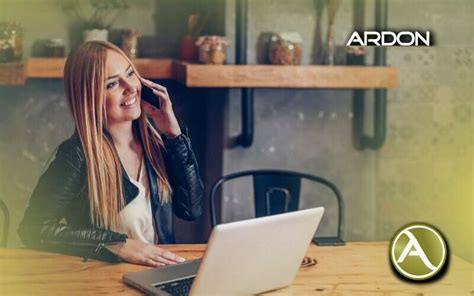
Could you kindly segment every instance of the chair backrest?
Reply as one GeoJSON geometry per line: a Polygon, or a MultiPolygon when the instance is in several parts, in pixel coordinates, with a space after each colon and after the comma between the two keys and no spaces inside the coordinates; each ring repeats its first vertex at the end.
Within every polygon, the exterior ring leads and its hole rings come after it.
{"type": "Polygon", "coordinates": [[[9,231],[10,217],[8,209],[6,205],[3,201],[4,200],[0,200],[0,209],[2,210],[4,218],[3,229],[2,239],[1,244],[2,247],[7,247],[8,233],[9,231]]]}
{"type": "Polygon", "coordinates": [[[255,216],[259,217],[294,211],[298,210],[300,197],[301,180],[306,179],[324,185],[332,191],[335,195],[338,207],[338,223],[337,236],[341,237],[344,225],[344,203],[339,190],[333,183],[323,178],[309,174],[291,171],[279,170],[251,170],[230,174],[222,177],[214,184],[210,193],[210,201],[211,223],[213,228],[217,224],[216,213],[216,199],[218,191],[224,183],[231,180],[250,176],[253,177],[253,183],[255,210],[255,216]]]}

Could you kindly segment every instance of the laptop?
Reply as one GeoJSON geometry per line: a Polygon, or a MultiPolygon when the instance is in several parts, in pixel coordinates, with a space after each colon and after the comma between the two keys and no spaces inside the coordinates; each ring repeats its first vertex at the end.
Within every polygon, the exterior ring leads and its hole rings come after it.
{"type": "Polygon", "coordinates": [[[246,295],[255,294],[288,286],[292,283],[324,213],[324,207],[310,209],[224,224],[216,225],[212,232],[203,258],[165,267],[152,269],[144,271],[127,273],[123,277],[124,282],[150,295],[246,295]]]}

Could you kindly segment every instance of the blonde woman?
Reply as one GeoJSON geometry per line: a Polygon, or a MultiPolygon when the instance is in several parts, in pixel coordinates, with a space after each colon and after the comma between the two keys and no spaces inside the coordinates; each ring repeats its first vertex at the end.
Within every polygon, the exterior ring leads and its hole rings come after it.
{"type": "Polygon", "coordinates": [[[55,158],[39,179],[19,228],[19,234],[26,246],[49,251],[59,252],[110,261],[123,261],[156,267],[184,261],[181,257],[160,248],[158,244],[174,243],[173,213],[184,220],[192,220],[201,215],[203,187],[198,170],[198,166],[188,138],[181,132],[166,88],[151,81],[141,78],[131,62],[119,48],[107,42],[92,41],[83,44],[68,57],[64,72],[65,91],[76,127],[74,134],[58,147],[55,158]],[[152,88],[153,92],[161,101],[161,108],[157,109],[140,98],[142,84],[152,88]]]}

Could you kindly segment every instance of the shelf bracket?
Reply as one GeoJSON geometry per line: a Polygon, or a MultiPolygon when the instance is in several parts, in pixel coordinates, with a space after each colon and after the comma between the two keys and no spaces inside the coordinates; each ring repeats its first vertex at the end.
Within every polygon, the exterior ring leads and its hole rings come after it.
{"type": "MultiPolygon", "coordinates": [[[[241,128],[242,126],[241,134],[236,139],[236,144],[246,148],[250,147],[252,145],[254,132],[254,88],[241,88],[241,128]]],[[[236,2],[236,13],[237,11],[236,20],[236,64],[240,64],[242,65],[247,63],[247,56],[246,52],[247,46],[247,8],[248,0],[240,0],[236,2]]]]}
{"type": "MultiPolygon", "coordinates": [[[[374,89],[373,128],[373,136],[369,136],[364,133],[365,90],[354,90],[353,97],[353,124],[354,144],[356,148],[361,150],[366,149],[371,149],[376,150],[382,147],[386,138],[386,118],[387,108],[386,89],[374,89]]],[[[388,7],[388,0],[376,0],[375,5],[375,26],[377,31],[385,30],[387,29],[388,7]]],[[[376,47],[374,54],[374,65],[379,66],[386,66],[386,47],[376,47]]]]}

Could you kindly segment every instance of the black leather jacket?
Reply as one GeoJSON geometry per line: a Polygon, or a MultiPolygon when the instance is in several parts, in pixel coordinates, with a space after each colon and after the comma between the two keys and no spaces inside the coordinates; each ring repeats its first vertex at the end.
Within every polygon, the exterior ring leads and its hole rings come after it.
{"type": "MultiPolygon", "coordinates": [[[[31,197],[30,202],[18,230],[19,236],[27,247],[108,261],[119,261],[121,260],[110,252],[103,246],[124,242],[128,235],[107,230],[93,227],[91,223],[87,193],[87,183],[85,161],[81,144],[78,136],[72,136],[59,146],[55,158],[41,176],[31,197]]],[[[200,216],[202,211],[202,205],[203,185],[198,172],[198,166],[189,140],[186,135],[182,134],[176,138],[169,140],[164,137],[165,150],[162,151],[171,187],[173,191],[172,202],[164,204],[160,203],[155,173],[147,159],[145,159],[146,170],[148,175],[152,211],[159,242],[165,244],[174,243],[173,211],[180,219],[193,220],[200,216]]],[[[138,195],[138,189],[130,180],[122,167],[124,195],[126,205],[138,195]]]]}

